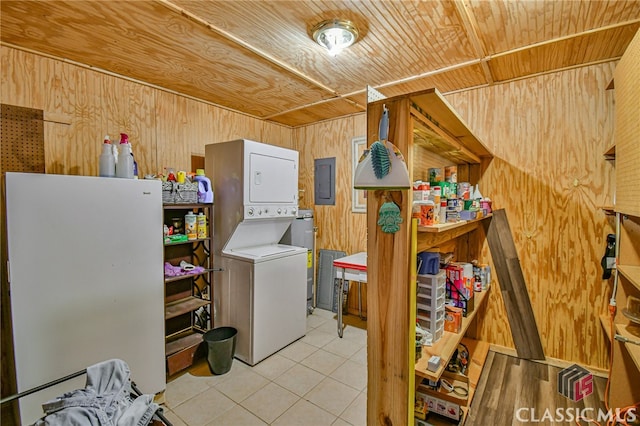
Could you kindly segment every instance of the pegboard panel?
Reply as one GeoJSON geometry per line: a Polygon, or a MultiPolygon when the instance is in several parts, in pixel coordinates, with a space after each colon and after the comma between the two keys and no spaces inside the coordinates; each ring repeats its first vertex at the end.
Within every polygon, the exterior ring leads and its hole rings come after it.
{"type": "Polygon", "coordinates": [[[615,204],[616,211],[640,217],[640,195],[638,185],[640,174],[638,170],[640,159],[640,108],[638,108],[638,98],[640,94],[640,30],[631,42],[617,66],[614,73],[615,83],[615,139],[616,145],[615,152],[616,184],[615,204]]]}
{"type": "Polygon", "coordinates": [[[369,103],[384,99],[386,99],[386,96],[385,96],[374,88],[370,86],[367,86],[367,102],[369,103]]]}
{"type": "Polygon", "coordinates": [[[1,109],[0,167],[1,171],[45,173],[44,140],[43,111],[34,109],[2,104],[1,109]]]}

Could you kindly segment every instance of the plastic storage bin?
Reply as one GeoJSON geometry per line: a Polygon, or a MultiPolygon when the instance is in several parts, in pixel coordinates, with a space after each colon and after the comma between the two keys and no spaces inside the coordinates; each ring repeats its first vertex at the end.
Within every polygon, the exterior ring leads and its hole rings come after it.
{"type": "Polygon", "coordinates": [[[444,271],[441,271],[436,274],[424,274],[418,275],[418,283],[416,299],[417,305],[416,317],[418,324],[432,334],[434,343],[442,337],[444,332],[445,303],[446,293],[446,275],[444,271]]]}

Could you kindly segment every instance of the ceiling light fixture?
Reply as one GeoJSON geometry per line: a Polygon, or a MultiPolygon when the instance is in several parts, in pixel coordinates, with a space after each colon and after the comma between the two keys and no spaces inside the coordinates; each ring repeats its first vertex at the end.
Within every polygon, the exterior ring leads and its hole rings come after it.
{"type": "Polygon", "coordinates": [[[323,21],[316,25],[312,30],[312,37],[318,44],[326,48],[331,56],[335,56],[343,49],[350,46],[355,43],[358,37],[359,33],[357,28],[353,22],[346,20],[333,19],[323,21]]]}

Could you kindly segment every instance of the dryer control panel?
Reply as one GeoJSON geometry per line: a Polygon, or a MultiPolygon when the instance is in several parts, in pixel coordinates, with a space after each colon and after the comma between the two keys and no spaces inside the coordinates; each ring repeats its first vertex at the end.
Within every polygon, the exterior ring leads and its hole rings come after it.
{"type": "Polygon", "coordinates": [[[279,205],[267,205],[245,206],[244,220],[257,219],[282,218],[290,217],[288,218],[295,218],[297,215],[297,206],[293,205],[279,205]]]}

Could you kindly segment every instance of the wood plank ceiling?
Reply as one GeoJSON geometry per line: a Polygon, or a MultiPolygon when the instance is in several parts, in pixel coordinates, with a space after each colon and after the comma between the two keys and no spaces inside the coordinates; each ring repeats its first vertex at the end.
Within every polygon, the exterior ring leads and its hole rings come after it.
{"type": "Polygon", "coordinates": [[[1,0],[1,42],[7,46],[34,51],[142,81],[265,120],[293,127],[365,111],[367,84],[390,96],[436,87],[444,93],[508,81],[542,73],[619,59],[640,25],[640,0],[579,1],[569,0],[362,0],[354,1],[306,0],[238,1],[165,0],[109,1],[102,0],[30,1],[1,0]],[[333,58],[310,38],[310,29],[320,21],[332,18],[349,19],[359,27],[360,37],[355,45],[333,58]]]}

